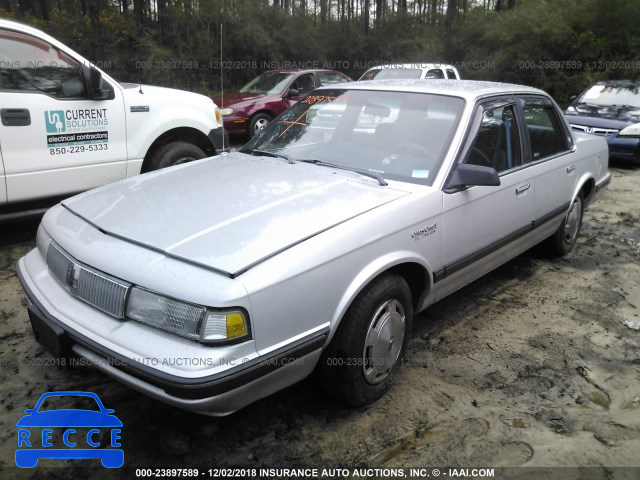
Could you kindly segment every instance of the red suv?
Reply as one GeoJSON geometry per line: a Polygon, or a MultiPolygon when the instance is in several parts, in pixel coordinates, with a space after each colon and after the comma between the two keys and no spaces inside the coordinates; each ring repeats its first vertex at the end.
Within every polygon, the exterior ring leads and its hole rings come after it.
{"type": "Polygon", "coordinates": [[[350,82],[351,78],[338,71],[319,69],[282,69],[266,71],[249,82],[237,92],[214,98],[215,103],[222,109],[224,125],[229,134],[247,134],[250,138],[263,129],[270,121],[318,86],[336,83],[350,82]]]}

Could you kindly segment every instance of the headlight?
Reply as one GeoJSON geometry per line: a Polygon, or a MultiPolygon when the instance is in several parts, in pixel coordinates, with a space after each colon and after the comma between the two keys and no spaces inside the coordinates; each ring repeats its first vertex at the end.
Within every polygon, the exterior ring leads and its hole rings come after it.
{"type": "Polygon", "coordinates": [[[225,116],[231,115],[234,113],[234,109],[232,108],[223,108],[221,111],[222,115],[225,116]]]}
{"type": "Polygon", "coordinates": [[[136,287],[131,287],[125,314],[127,318],[194,340],[212,344],[227,343],[233,343],[244,340],[249,334],[248,322],[243,312],[237,310],[223,311],[215,311],[209,310],[204,307],[176,300],[136,287]]]}
{"type": "Polygon", "coordinates": [[[619,132],[619,136],[631,136],[636,137],[640,136],[640,123],[637,123],[626,127],[619,132]]]}

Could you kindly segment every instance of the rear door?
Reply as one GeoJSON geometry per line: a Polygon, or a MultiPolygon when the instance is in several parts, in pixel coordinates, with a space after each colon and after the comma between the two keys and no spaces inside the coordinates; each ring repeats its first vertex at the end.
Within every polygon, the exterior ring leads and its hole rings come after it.
{"type": "Polygon", "coordinates": [[[110,100],[93,100],[89,98],[83,67],[80,62],[58,48],[37,37],[6,29],[0,29],[0,144],[4,169],[3,176],[6,186],[5,201],[10,203],[71,194],[126,177],[126,146],[125,115],[120,89],[114,85],[115,98],[110,100]]]}
{"type": "Polygon", "coordinates": [[[567,210],[578,181],[572,137],[565,123],[561,121],[560,113],[548,97],[531,95],[520,97],[526,129],[526,135],[529,139],[530,150],[527,154],[536,187],[536,197],[534,205],[534,218],[537,226],[541,226],[545,223],[565,214],[567,210]]]}

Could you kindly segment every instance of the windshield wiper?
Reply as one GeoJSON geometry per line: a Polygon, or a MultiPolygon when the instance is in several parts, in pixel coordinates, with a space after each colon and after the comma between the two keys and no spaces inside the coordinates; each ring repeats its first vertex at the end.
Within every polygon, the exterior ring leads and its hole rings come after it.
{"type": "Polygon", "coordinates": [[[291,164],[295,163],[288,155],[265,150],[253,149],[249,152],[241,152],[244,153],[248,153],[255,156],[266,156],[276,158],[281,158],[287,161],[291,164]]]}
{"type": "Polygon", "coordinates": [[[311,163],[317,165],[328,167],[341,169],[354,172],[377,180],[380,186],[387,186],[388,184],[386,181],[379,173],[370,171],[332,163],[314,159],[296,159],[296,161],[307,163],[311,163]]]}

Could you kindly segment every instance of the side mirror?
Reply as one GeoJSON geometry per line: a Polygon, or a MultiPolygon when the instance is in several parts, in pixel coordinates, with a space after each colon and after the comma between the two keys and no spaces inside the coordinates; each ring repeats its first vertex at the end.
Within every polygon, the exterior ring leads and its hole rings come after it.
{"type": "Polygon", "coordinates": [[[94,100],[108,100],[114,98],[114,91],[112,86],[103,81],[101,72],[95,67],[91,65],[88,71],[88,81],[90,92],[90,98],[94,100]]]}
{"type": "Polygon", "coordinates": [[[288,97],[286,98],[296,97],[300,95],[300,91],[298,89],[292,88],[290,88],[286,96],[288,97]]]}
{"type": "Polygon", "coordinates": [[[460,188],[468,186],[500,186],[500,180],[497,171],[491,167],[481,166],[470,164],[458,164],[455,168],[445,187],[446,190],[460,188]]]}
{"type": "Polygon", "coordinates": [[[571,95],[569,98],[569,99],[572,103],[577,97],[577,95],[571,95]]]}

